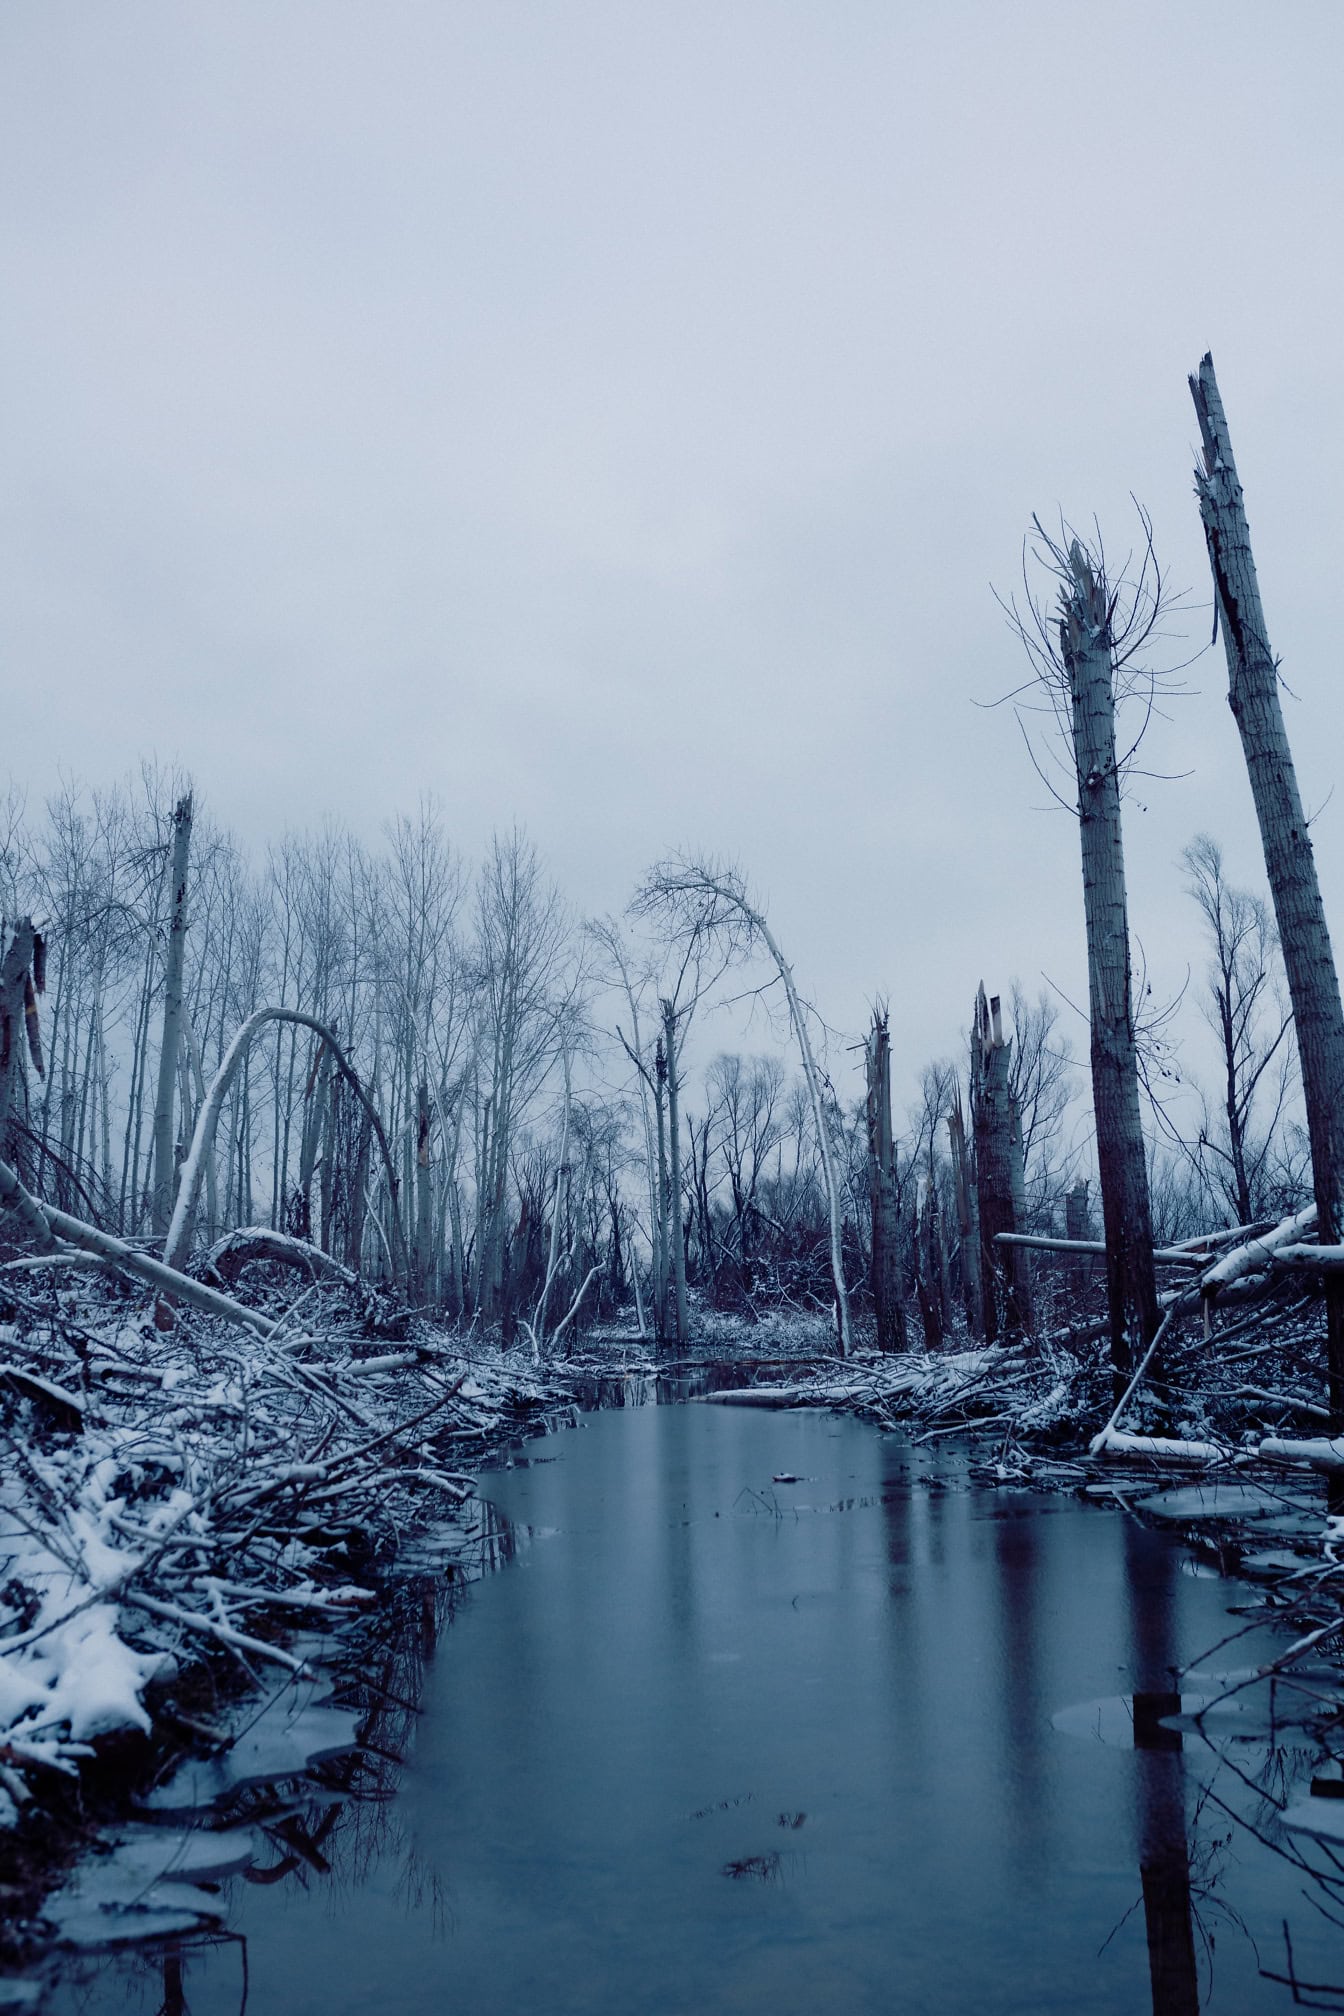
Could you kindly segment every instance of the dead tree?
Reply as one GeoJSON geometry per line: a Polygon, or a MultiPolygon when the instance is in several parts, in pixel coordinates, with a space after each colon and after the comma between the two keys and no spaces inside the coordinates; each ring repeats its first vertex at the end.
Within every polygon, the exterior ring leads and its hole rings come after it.
{"type": "Polygon", "coordinates": [[[1092,1090],[1105,1242],[1111,1354],[1117,1397],[1123,1391],[1132,1364],[1154,1338],[1159,1323],[1146,1158],[1142,1128],[1121,818],[1122,781],[1143,731],[1123,755],[1117,751],[1116,703],[1136,694],[1151,704],[1158,674],[1141,662],[1166,610],[1165,585],[1154,553],[1149,522],[1141,511],[1145,552],[1133,582],[1108,580],[1103,550],[1091,550],[1069,532],[1057,543],[1034,521],[1039,553],[1059,586],[1054,612],[1032,601],[1028,620],[1011,611],[1059,730],[1072,801],[1059,791],[1054,795],[1078,818],[1089,978],[1092,1090]]]}
{"type": "Polygon", "coordinates": [[[852,1345],[848,1295],[843,1261],[843,1208],[837,1163],[823,1083],[809,1035],[808,1011],[798,991],[793,972],[762,911],[751,903],[744,879],[735,868],[697,857],[675,858],[655,866],[646,877],[631,907],[644,915],[668,913],[693,935],[743,940],[743,951],[764,944],[784,992],[790,1021],[798,1046],[822,1164],[827,1201],[839,1354],[848,1358],[852,1345]]]}
{"type": "MultiPolygon", "coordinates": [[[[1277,665],[1269,645],[1240,485],[1211,356],[1206,354],[1190,384],[1202,436],[1204,466],[1196,471],[1196,491],[1206,539],[1229,673],[1229,702],[1240,734],[1255,805],[1294,1017],[1311,1152],[1319,1242],[1331,1246],[1341,1237],[1341,1186],[1344,1179],[1344,1009],[1309,834],[1279,700],[1277,665]]],[[[1331,1426],[1344,1427],[1344,1276],[1326,1274],[1327,1360],[1331,1426]]]]}
{"type": "Polygon", "coordinates": [[[971,1042],[971,1105],[980,1242],[980,1274],[985,1338],[992,1343],[1002,1331],[1018,1335],[1030,1327],[1031,1309],[1025,1257],[1016,1249],[997,1244],[998,1233],[1025,1230],[1018,1220],[1016,1197],[1021,1188],[1021,1131],[1016,1129],[1016,1181],[1014,1151],[1014,1105],[1010,1085],[1011,1042],[1003,1036],[1000,997],[987,1000],[982,982],[977,994],[971,1042]]]}
{"type": "Polygon", "coordinates": [[[156,1238],[166,1234],[173,1207],[177,1173],[174,1131],[174,1095],[183,1027],[183,979],[187,917],[187,889],[192,821],[192,798],[189,791],[175,805],[169,867],[169,928],[165,963],[163,1020],[153,1131],[153,1182],[152,1225],[156,1238]]]}
{"type": "Polygon", "coordinates": [[[891,1101],[890,1043],[887,1014],[875,1009],[872,1028],[865,1045],[866,1107],[871,1217],[871,1278],[878,1350],[886,1352],[906,1349],[905,1319],[900,1284],[899,1251],[899,1215],[891,1101]]]}
{"type": "MultiPolygon", "coordinates": [[[[1086,1178],[1078,1178],[1065,1195],[1065,1236],[1071,1242],[1084,1242],[1091,1238],[1091,1224],[1089,1208],[1089,1184],[1086,1178]]],[[[1093,1262],[1085,1256],[1071,1256],[1066,1264],[1067,1275],[1073,1294],[1080,1296],[1085,1294],[1091,1284],[1093,1262]]]]}
{"type": "Polygon", "coordinates": [[[1075,540],[1070,543],[1060,603],[1060,655],[1069,685],[1088,952],[1092,1085],[1105,1240],[1112,1362],[1117,1386],[1127,1378],[1135,1357],[1150,1344],[1159,1323],[1145,1149],[1142,1134],[1121,817],[1120,770],[1116,749],[1114,596],[1101,565],[1075,540]]]}
{"type": "Polygon", "coordinates": [[[1205,922],[1210,956],[1204,1014],[1219,1044],[1222,1082],[1221,1124],[1205,1119],[1200,1128],[1199,1157],[1213,1200],[1225,1202],[1236,1224],[1246,1224],[1266,1213],[1266,1171],[1293,1080],[1292,1017],[1276,984],[1277,939],[1268,907],[1261,898],[1226,881],[1221,848],[1208,834],[1200,834],[1185,850],[1182,858],[1190,874],[1189,889],[1205,922]]]}

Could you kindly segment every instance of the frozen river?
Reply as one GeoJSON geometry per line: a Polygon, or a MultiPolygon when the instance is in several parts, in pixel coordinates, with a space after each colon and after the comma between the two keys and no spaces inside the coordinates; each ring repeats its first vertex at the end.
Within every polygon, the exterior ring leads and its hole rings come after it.
{"type": "MultiPolygon", "coordinates": [[[[1241,1628],[1252,1589],[1203,1571],[1180,1543],[1113,1508],[969,1481],[962,1459],[826,1414],[680,1404],[609,1410],[535,1443],[482,1486],[513,1530],[512,1560],[472,1588],[437,1645],[395,1797],[326,1832],[322,1854],[274,1884],[233,1879],[229,1938],[193,1949],[74,1962],[54,2005],[63,2011],[238,2012],[246,1957],[248,2016],[336,2016],[336,2012],[762,2012],[971,2012],[1287,2012],[1288,1951],[1306,1981],[1344,1980],[1340,1899],[1289,1857],[1329,1873],[1332,1863],[1307,1837],[1284,1835],[1255,1786],[1306,1789],[1314,1747],[1292,1723],[1294,1698],[1280,1692],[1271,1728],[1254,1693],[1211,1718],[1219,1745],[1164,1720],[1181,1706],[1172,1672],[1241,1628]]],[[[1275,1642],[1257,1634],[1213,1656],[1218,1672],[1265,1657],[1275,1642]]]]}

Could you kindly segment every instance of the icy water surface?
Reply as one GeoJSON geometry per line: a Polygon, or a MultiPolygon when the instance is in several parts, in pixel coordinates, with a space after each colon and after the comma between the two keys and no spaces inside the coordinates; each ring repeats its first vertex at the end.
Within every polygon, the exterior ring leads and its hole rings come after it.
{"type": "Polygon", "coordinates": [[[1214,1699],[1226,1671],[1266,1656],[1271,1641],[1254,1636],[1213,1655],[1183,1704],[1171,1674],[1243,1624],[1227,1605],[1255,1600],[1246,1585],[1192,1574],[1180,1540],[1074,1499],[970,1486],[960,1459],[827,1415],[699,1405],[623,1408],[526,1447],[523,1465],[489,1474],[484,1489],[514,1528],[513,1560],[474,1588],[437,1646],[397,1796],[331,1833],[281,1881],[231,1880],[230,1940],[73,1961],[50,2006],[61,2011],[239,2012],[262,2016],[339,2016],[339,2012],[771,2012],[1023,2012],[1288,2012],[1294,1996],[1272,1973],[1344,1982],[1341,1895],[1311,1873],[1342,1869],[1311,1837],[1284,1833],[1256,1785],[1306,1797],[1315,1745],[1301,1732],[1302,1694],[1222,1719],[1217,1749],[1167,1717],[1214,1699]]]}

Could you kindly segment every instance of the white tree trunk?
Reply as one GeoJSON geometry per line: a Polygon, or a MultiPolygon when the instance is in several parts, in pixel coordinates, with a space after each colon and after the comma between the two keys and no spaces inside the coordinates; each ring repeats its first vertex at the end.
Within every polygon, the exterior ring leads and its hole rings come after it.
{"type": "Polygon", "coordinates": [[[169,931],[165,966],[163,1022],[153,1132],[153,1188],[152,1225],[156,1238],[165,1235],[172,1214],[176,1173],[174,1129],[174,1096],[183,1021],[183,977],[187,915],[187,886],[192,818],[192,798],[189,792],[175,805],[170,870],[169,931]]]}

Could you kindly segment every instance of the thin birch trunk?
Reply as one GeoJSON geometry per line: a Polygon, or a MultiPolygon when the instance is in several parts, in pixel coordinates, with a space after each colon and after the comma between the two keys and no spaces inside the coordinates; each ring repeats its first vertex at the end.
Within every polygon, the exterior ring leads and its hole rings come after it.
{"type": "MultiPolygon", "coordinates": [[[[1341,1189],[1344,1185],[1344,1017],[1335,962],[1308,829],[1280,705],[1278,669],[1268,641],[1243,498],[1211,356],[1206,354],[1190,384],[1203,440],[1204,466],[1196,471],[1196,491],[1208,549],[1229,674],[1229,703],[1239,730],[1253,796],[1293,1010],[1309,1135],[1320,1244],[1334,1244],[1341,1234],[1341,1189]]],[[[1331,1427],[1344,1428],[1344,1276],[1326,1275],[1327,1368],[1331,1427]]]]}
{"type": "Polygon", "coordinates": [[[169,930],[165,966],[163,1023],[153,1130],[153,1230],[157,1239],[165,1234],[172,1214],[177,1172],[174,1131],[174,1098],[183,1016],[183,976],[187,919],[187,887],[192,819],[192,798],[189,792],[175,805],[170,864],[169,930]]]}
{"type": "Polygon", "coordinates": [[[670,1213],[676,1342],[686,1343],[688,1335],[688,1325],[684,1225],[682,1205],[679,1118],[678,1054],[675,1005],[665,998],[661,1004],[667,1065],[670,1213]]]}

